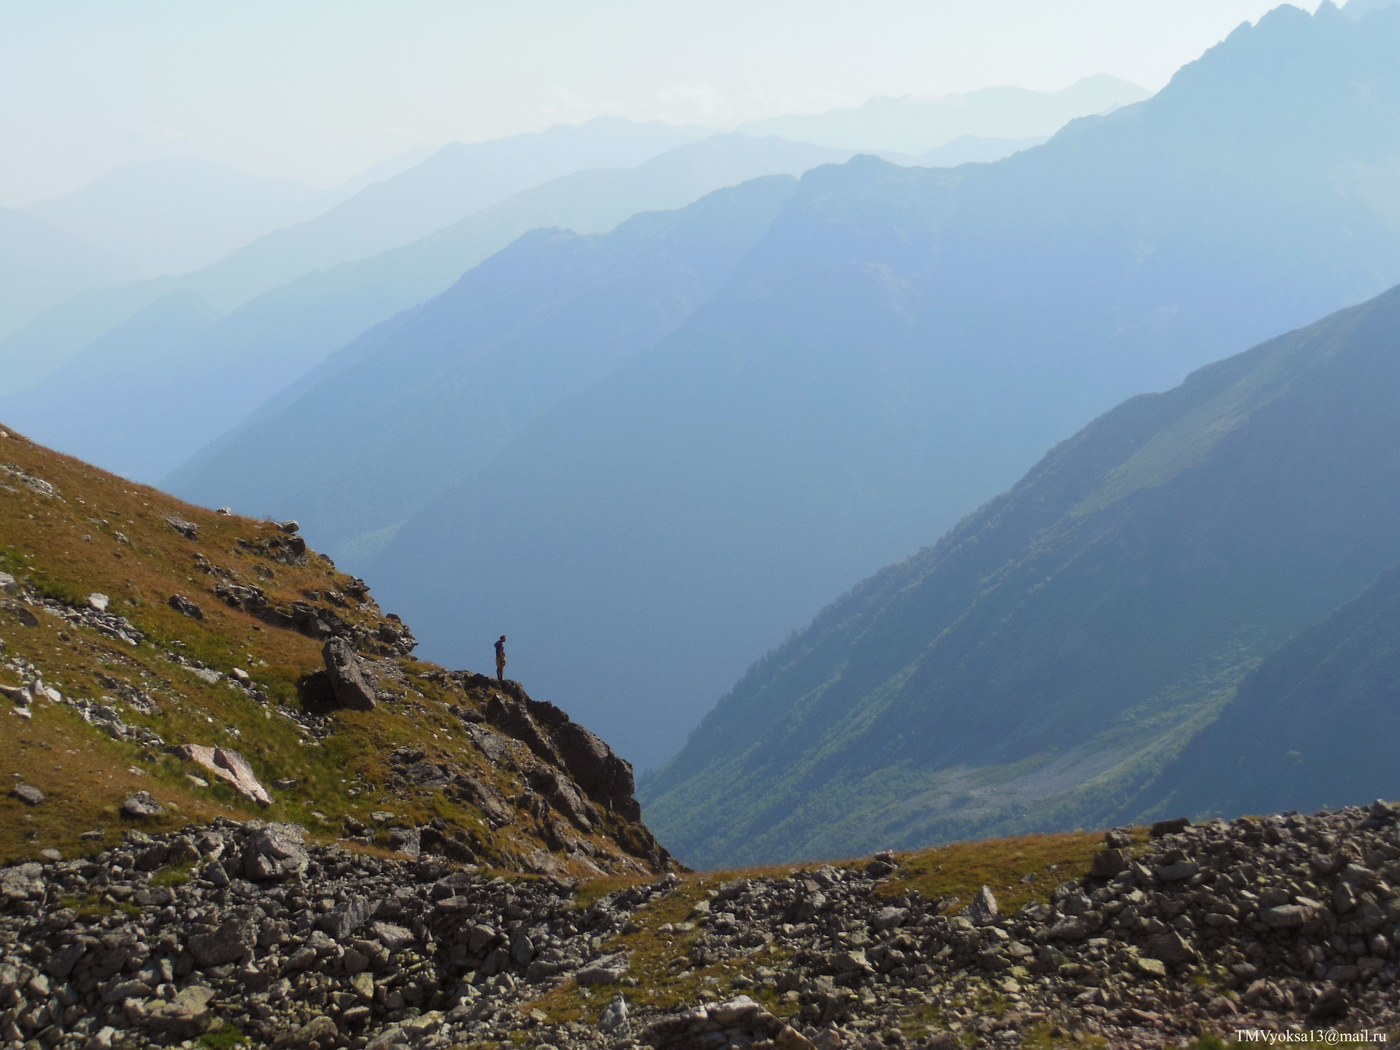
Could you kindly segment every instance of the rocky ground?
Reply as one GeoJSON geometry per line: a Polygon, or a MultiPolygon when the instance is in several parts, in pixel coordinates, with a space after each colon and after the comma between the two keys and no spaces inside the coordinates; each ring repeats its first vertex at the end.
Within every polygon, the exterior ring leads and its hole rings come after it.
{"type": "Polygon", "coordinates": [[[1395,809],[1379,804],[1335,813],[1154,826],[1152,835],[1112,830],[1089,871],[1007,916],[986,889],[969,903],[900,890],[904,856],[732,878],[666,875],[597,894],[564,879],[493,876],[439,856],[389,857],[306,843],[295,825],[226,822],[155,836],[130,829],[122,845],[90,858],[25,864],[0,870],[0,1045],[93,1048],[205,1043],[322,1048],[473,1045],[724,1047],[1035,1045],[1105,1042],[1111,1046],[1187,1045],[1205,1033],[1337,1031],[1381,1042],[1400,1025],[1396,945],[1400,925],[1400,830],[1395,809]]]}

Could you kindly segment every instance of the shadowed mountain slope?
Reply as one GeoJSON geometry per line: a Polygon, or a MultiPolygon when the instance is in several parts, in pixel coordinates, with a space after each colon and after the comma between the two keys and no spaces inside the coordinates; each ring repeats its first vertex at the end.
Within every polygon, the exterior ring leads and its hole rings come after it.
{"type": "Polygon", "coordinates": [[[1217,721],[1191,741],[1148,794],[1156,809],[1206,814],[1260,813],[1267,806],[1295,809],[1353,805],[1386,790],[1395,779],[1394,742],[1400,722],[1400,569],[1392,568],[1364,592],[1321,623],[1299,634],[1241,682],[1236,696],[1217,721]]]}
{"type": "Polygon", "coordinates": [[[377,579],[429,629],[424,645],[459,659],[504,630],[529,654],[529,680],[561,691],[640,766],[659,765],[750,662],[856,581],[927,543],[1026,472],[1050,446],[1130,395],[1176,384],[1193,369],[1400,283],[1400,236],[1385,193],[1360,192],[1369,177],[1380,187],[1400,151],[1400,11],[1378,12],[1359,25],[1327,6],[1315,17],[1283,7],[1210,51],[1153,98],[1105,117],[1077,120],[1047,143],[997,163],[947,170],[901,169],[868,157],[814,170],[726,286],[660,345],[536,422],[485,469],[409,523],[375,563],[377,579]]]}
{"type": "MultiPolygon", "coordinates": [[[[1010,492],[986,505],[934,546],[871,577],[821,613],[808,628],[758,663],[702,722],[680,754],[645,787],[648,817],[678,854],[698,864],[857,852],[873,844],[905,844],[1122,819],[1137,815],[1176,785],[1160,767],[1226,705],[1239,678],[1293,635],[1359,592],[1400,557],[1400,311],[1400,289],[1204,369],[1169,393],[1134,397],[1055,449],[1010,492]]],[[[1327,721],[1350,741],[1351,725],[1327,721]]]]}
{"type": "Polygon", "coordinates": [[[490,460],[538,414],[605,375],[670,332],[724,282],[796,188],[796,179],[775,175],[711,194],[679,211],[642,213],[607,234],[584,236],[558,229],[535,231],[469,272],[446,293],[377,327],[328,360],[301,388],[267,407],[170,477],[169,486],[189,499],[278,515],[296,513],[308,532],[338,557],[384,541],[414,511],[490,460]]]}

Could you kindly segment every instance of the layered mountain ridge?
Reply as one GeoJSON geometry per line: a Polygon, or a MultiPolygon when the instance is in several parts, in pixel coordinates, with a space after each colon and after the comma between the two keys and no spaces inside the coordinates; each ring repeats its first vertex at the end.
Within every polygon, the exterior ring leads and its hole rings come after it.
{"type": "Polygon", "coordinates": [[[1378,10],[1358,24],[1325,5],[1315,16],[1283,7],[1216,46],[1149,101],[1072,123],[1047,143],[994,164],[943,170],[904,169],[868,157],[813,169],[725,285],[662,342],[534,421],[489,464],[411,519],[367,569],[423,624],[428,649],[460,660],[470,639],[505,630],[519,640],[533,680],[560,691],[641,767],[663,763],[704,709],[763,651],[856,581],[925,544],[1022,475],[1052,445],[1128,396],[1178,383],[1191,370],[1400,282],[1400,230],[1390,221],[1382,174],[1400,151],[1400,86],[1388,48],[1400,44],[1400,11],[1378,10]],[[459,600],[466,580],[479,604],[459,600]]]}
{"type": "MultiPolygon", "coordinates": [[[[1131,399],[1056,448],[1008,493],[984,506],[933,547],[866,580],[752,669],[695,731],[678,757],[643,787],[648,816],[684,858],[703,866],[747,857],[804,856],[1148,816],[1169,802],[1229,813],[1270,793],[1231,791],[1234,765],[1204,757],[1249,752],[1246,766],[1281,761],[1269,734],[1297,735],[1288,708],[1231,698],[1240,678],[1284,642],[1366,588],[1400,558],[1396,396],[1400,389],[1400,289],[1196,372],[1176,391],[1131,399]],[[1198,733],[1178,764],[1169,760],[1198,733]]],[[[1333,711],[1312,710],[1312,747],[1331,755],[1342,733],[1358,780],[1330,780],[1319,766],[1304,790],[1296,775],[1290,799],[1304,805],[1343,801],[1386,764],[1333,711]]],[[[1384,701],[1372,692],[1349,700],[1352,717],[1389,719],[1384,701]]],[[[1267,693],[1268,672],[1262,669],[1253,686],[1267,693]]]]}

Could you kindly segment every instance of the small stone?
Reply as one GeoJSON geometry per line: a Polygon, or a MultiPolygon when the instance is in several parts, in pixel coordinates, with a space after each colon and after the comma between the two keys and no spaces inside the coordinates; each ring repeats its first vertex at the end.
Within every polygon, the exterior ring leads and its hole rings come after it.
{"type": "Polygon", "coordinates": [[[201,621],[204,619],[204,613],[200,606],[182,595],[176,594],[169,598],[168,603],[173,609],[190,618],[201,621]]]}
{"type": "Polygon", "coordinates": [[[121,808],[122,815],[132,819],[145,819],[157,816],[161,813],[163,808],[148,791],[143,790],[127,798],[121,808]]]}
{"type": "Polygon", "coordinates": [[[1179,817],[1154,822],[1150,828],[1150,833],[1153,838],[1159,838],[1164,836],[1178,833],[1191,826],[1190,817],[1179,817]]]}
{"type": "Polygon", "coordinates": [[[89,607],[98,612],[106,612],[110,601],[109,597],[101,593],[95,592],[88,595],[87,599],[87,603],[89,607]]]}
{"type": "Polygon", "coordinates": [[[1133,961],[1139,972],[1150,977],[1163,978],[1167,977],[1167,970],[1165,965],[1161,960],[1140,956],[1133,961]]]}
{"type": "Polygon", "coordinates": [[[602,1031],[613,1032],[618,1030],[628,1023],[628,1010],[625,998],[621,993],[615,995],[599,1015],[598,1026],[602,1031]]]}
{"type": "Polygon", "coordinates": [[[199,535],[199,525],[176,516],[169,516],[164,519],[177,532],[191,540],[197,540],[199,535]]]}
{"type": "Polygon", "coordinates": [[[32,785],[20,783],[12,790],[12,794],[25,804],[31,806],[36,806],[44,802],[46,797],[42,791],[32,785]]]}

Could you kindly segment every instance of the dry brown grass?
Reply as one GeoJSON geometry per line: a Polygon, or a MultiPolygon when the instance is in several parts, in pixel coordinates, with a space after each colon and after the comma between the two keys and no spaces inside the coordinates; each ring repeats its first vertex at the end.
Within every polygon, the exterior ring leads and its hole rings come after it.
{"type": "MultiPolygon", "coordinates": [[[[173,810],[152,826],[177,825],[218,815],[296,821],[322,840],[334,838],[347,814],[369,823],[371,810],[388,810],[415,824],[437,817],[476,836],[491,857],[545,847],[531,821],[493,831],[475,808],[446,799],[440,792],[391,789],[389,752],[410,743],[492,782],[509,797],[525,790],[515,775],[484,760],[445,704],[478,705],[486,699],[420,679],[436,667],[410,658],[396,662],[424,698],[382,705],[373,713],[339,712],[334,734],[318,745],[275,709],[296,704],[297,678],[321,666],[320,643],[295,631],[269,627],[211,594],[220,577],[206,573],[195,556],[237,575],[237,582],[260,587],[278,607],[334,588],[343,594],[350,579],[313,552],[305,565],[287,565],[238,544],[282,536],[275,524],[201,509],[38,446],[13,434],[0,440],[0,461],[54,484],[58,498],[40,496],[6,474],[0,477],[0,568],[47,596],[80,605],[95,591],[110,597],[109,611],[127,618],[149,638],[138,648],[38,612],[39,627],[25,627],[12,613],[0,610],[3,659],[18,655],[39,668],[47,684],[75,697],[119,696],[121,683],[150,695],[161,710],[148,718],[117,704],[124,721],[152,728],[170,744],[191,742],[230,747],[242,753],[277,800],[266,811],[246,802],[221,783],[198,789],[186,776],[203,772],[148,747],[114,741],[65,706],[36,703],[28,722],[0,708],[0,776],[32,782],[49,796],[33,810],[11,797],[0,799],[0,862],[26,858],[49,846],[70,853],[93,849],[78,839],[83,831],[102,829],[106,843],[120,835],[119,806],[130,793],[145,788],[173,810]],[[211,685],[166,658],[173,651],[224,673],[241,666],[273,702],[270,711],[224,681],[211,685]],[[203,621],[185,617],[167,603],[178,592],[202,607],[203,621]],[[198,540],[187,539],[165,522],[172,515],[199,525],[198,540]],[[282,777],[297,781],[290,791],[271,786],[282,777]]],[[[343,619],[373,627],[382,617],[372,605],[336,609],[343,619]]],[[[0,682],[18,685],[15,674],[0,669],[0,682]]]]}

